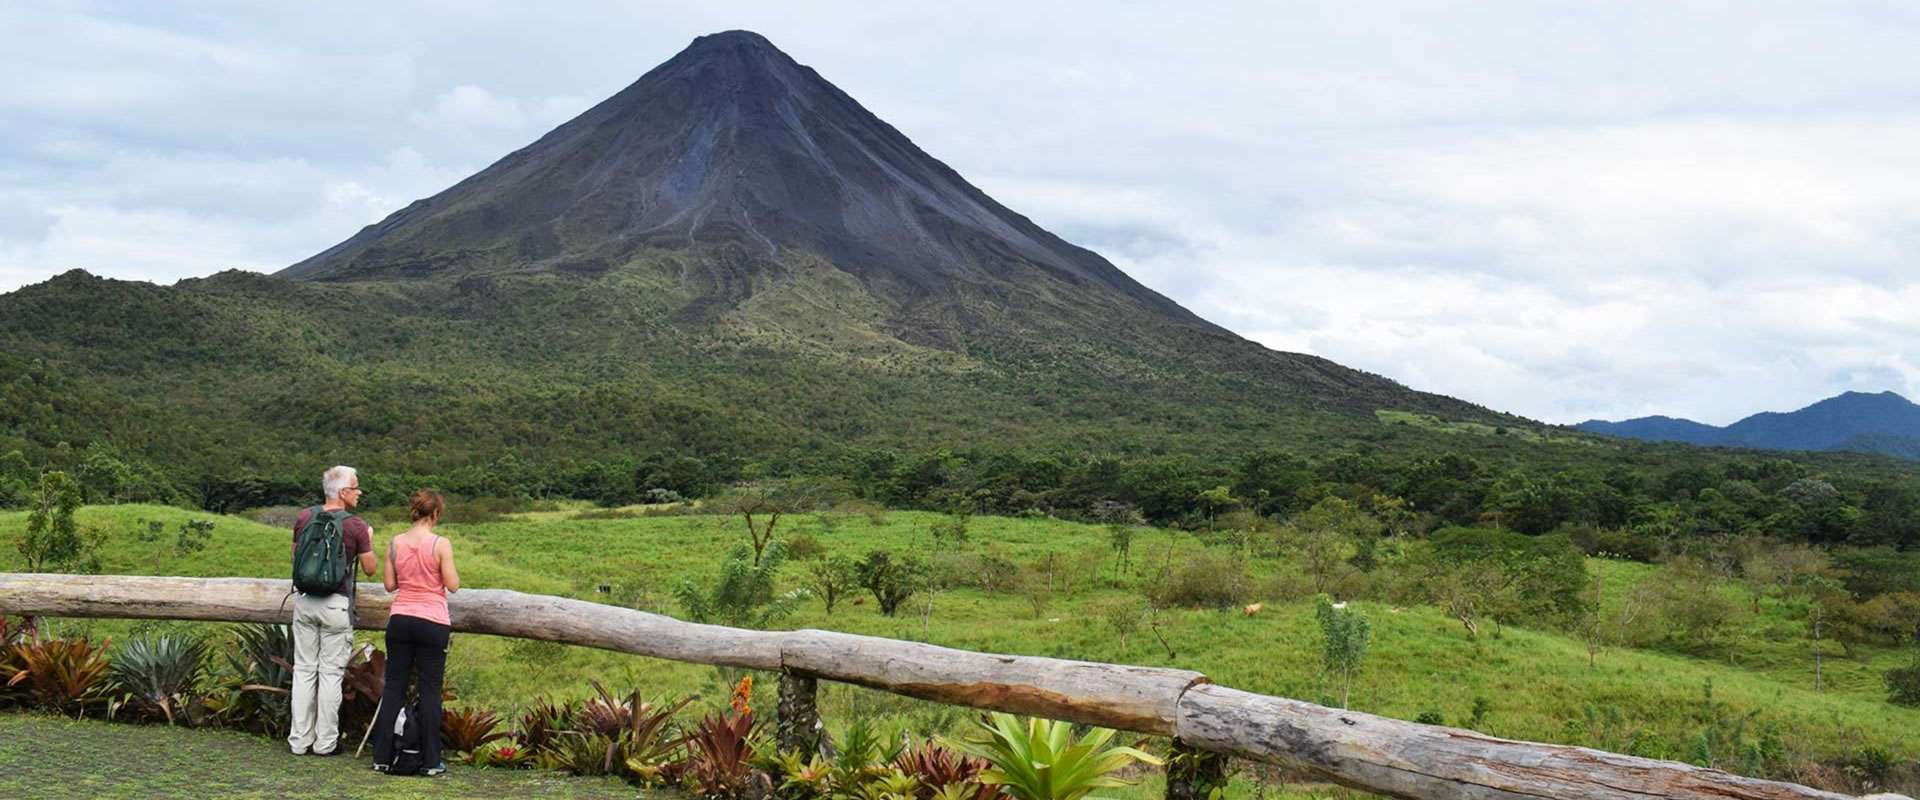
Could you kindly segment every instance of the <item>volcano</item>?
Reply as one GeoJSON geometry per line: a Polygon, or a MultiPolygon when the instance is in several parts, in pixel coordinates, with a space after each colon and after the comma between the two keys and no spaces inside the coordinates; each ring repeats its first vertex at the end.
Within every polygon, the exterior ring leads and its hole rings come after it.
{"type": "Polygon", "coordinates": [[[551,464],[667,452],[738,465],[776,451],[813,461],[851,449],[971,445],[1078,452],[1225,453],[1272,445],[1329,447],[1382,431],[1374,413],[1383,408],[1514,425],[1523,421],[1309,355],[1271,351],[1211,323],[994,200],[832,84],[755,33],[734,31],[704,36],[615,95],[443,192],[415,202],[272,277],[235,271],[164,287],[71,273],[0,297],[1,373],[61,379],[100,407],[77,419],[49,403],[44,416],[7,423],[28,453],[54,453],[57,442],[108,438],[135,452],[216,472],[333,460],[436,471],[511,454],[522,463],[551,464]]]}
{"type": "Polygon", "coordinates": [[[412,204],[347,240],[278,273],[293,279],[335,281],[523,270],[599,273],[625,263],[638,251],[731,243],[768,262],[794,251],[820,256],[880,293],[903,300],[953,295],[956,286],[1015,294],[1036,280],[1106,294],[1181,323],[1219,331],[1170,300],[1144,287],[1091,251],[1067,243],[992,199],[815,72],[750,31],[705,35],[627,88],[536,141],[438,195],[412,204]]]}

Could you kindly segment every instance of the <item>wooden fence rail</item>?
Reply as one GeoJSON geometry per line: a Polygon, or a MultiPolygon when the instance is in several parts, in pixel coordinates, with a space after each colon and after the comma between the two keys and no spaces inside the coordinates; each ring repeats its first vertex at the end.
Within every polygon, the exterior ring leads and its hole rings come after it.
{"type": "MultiPolygon", "coordinates": [[[[1413,723],[1221,687],[1192,671],[974,652],[905,641],[816,630],[757,631],[685,622],[664,616],[578,600],[504,590],[472,589],[448,598],[455,630],[560,642],[685,662],[782,672],[780,710],[787,717],[812,717],[815,681],[825,679],[951,704],[1068,720],[1175,738],[1175,748],[1198,757],[1180,760],[1186,771],[1168,786],[1201,796],[1225,755],[1305,769],[1330,782],[1394,797],[1459,800],[1645,800],[1657,797],[1708,800],[1841,800],[1847,796],[1789,783],[1751,779],[1716,770],[1567,746],[1500,739],[1471,731],[1413,723]]],[[[236,622],[286,622],[291,616],[286,580],[0,573],[0,613],[74,617],[170,619],[236,622]]],[[[384,629],[391,597],[376,583],[360,584],[354,624],[365,629],[384,629]]],[[[802,741],[816,729],[816,718],[779,720],[782,741],[802,741]]]]}

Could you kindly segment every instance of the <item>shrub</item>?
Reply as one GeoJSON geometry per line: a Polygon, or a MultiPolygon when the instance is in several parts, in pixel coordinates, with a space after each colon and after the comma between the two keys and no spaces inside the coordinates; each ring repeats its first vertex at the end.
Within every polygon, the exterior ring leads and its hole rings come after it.
{"type": "Polygon", "coordinates": [[[871,592],[884,615],[893,616],[904,601],[926,587],[929,570],[924,562],[914,557],[895,558],[889,551],[870,551],[855,571],[859,584],[871,592]]]}
{"type": "Polygon", "coordinates": [[[1283,563],[1278,565],[1270,575],[1258,583],[1254,593],[1256,599],[1271,603],[1286,603],[1315,596],[1313,578],[1290,564],[1283,563]]]}
{"type": "Polygon", "coordinates": [[[767,544],[763,553],[755,556],[744,546],[737,547],[722,566],[720,574],[704,592],[691,581],[682,581],[674,592],[690,621],[760,629],[790,613],[805,592],[774,597],[773,588],[776,574],[784,562],[785,552],[783,543],[775,541],[767,544]]]}
{"type": "Polygon", "coordinates": [[[206,648],[204,641],[179,636],[160,636],[132,640],[120,648],[112,660],[111,673],[114,692],[120,696],[115,706],[131,708],[135,713],[151,717],[157,713],[172,725],[176,720],[176,713],[189,704],[204,671],[206,648]]]}
{"type": "Polygon", "coordinates": [[[804,561],[822,558],[827,552],[825,545],[810,533],[800,533],[786,539],[786,557],[796,560],[804,561]]]}
{"type": "Polygon", "coordinates": [[[1343,608],[1345,604],[1336,605],[1327,595],[1319,595],[1316,604],[1316,618],[1322,633],[1323,666],[1329,672],[1338,673],[1342,680],[1342,694],[1341,705],[1344,709],[1348,705],[1352,675],[1361,667],[1371,639],[1370,625],[1366,617],[1355,610],[1343,608]]]}
{"type": "Polygon", "coordinates": [[[1884,679],[1889,691],[1889,701],[1898,705],[1913,706],[1920,706],[1920,657],[1916,657],[1914,662],[1905,667],[1890,669],[1884,673],[1884,679]]]}
{"type": "Polygon", "coordinates": [[[1117,774],[1135,760],[1159,766],[1163,761],[1133,747],[1108,747],[1115,731],[1097,728],[1075,741],[1072,723],[1032,718],[1023,721],[1011,715],[995,712],[970,738],[946,741],[956,751],[982,759],[991,765],[980,773],[980,782],[996,786],[1017,800],[1079,800],[1097,789],[1129,785],[1117,774]]]}
{"type": "Polygon", "coordinates": [[[1143,622],[1146,610],[1138,600],[1129,598],[1104,601],[1093,606],[1091,610],[1118,638],[1121,648],[1125,648],[1131,635],[1138,631],[1143,622]]]}
{"type": "Polygon", "coordinates": [[[53,639],[44,641],[15,644],[16,664],[9,667],[11,674],[5,676],[9,684],[26,687],[30,700],[42,707],[60,713],[82,716],[88,707],[104,704],[108,699],[110,666],[103,646],[95,646],[85,639],[53,639]]]}
{"type": "Polygon", "coordinates": [[[933,523],[930,528],[930,532],[936,544],[942,547],[951,547],[965,543],[969,537],[968,531],[970,515],[962,513],[947,516],[933,523]]]}
{"type": "Polygon", "coordinates": [[[1226,608],[1243,604],[1246,598],[1248,580],[1244,564],[1229,554],[1209,550],[1193,554],[1176,567],[1161,572],[1148,588],[1148,597],[1159,607],[1195,607],[1226,608]]]}

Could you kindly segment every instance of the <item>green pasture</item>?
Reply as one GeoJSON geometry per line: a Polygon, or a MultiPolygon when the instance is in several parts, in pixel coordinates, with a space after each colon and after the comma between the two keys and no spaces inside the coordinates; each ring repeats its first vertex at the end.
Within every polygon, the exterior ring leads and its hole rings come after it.
{"type": "MultiPolygon", "coordinates": [[[[1864,646],[1849,660],[1834,645],[1824,661],[1825,691],[1814,692],[1810,650],[1797,617],[1768,598],[1720,648],[1694,654],[1615,649],[1602,651],[1594,668],[1581,641],[1555,632],[1509,627],[1499,636],[1469,640],[1460,624],[1434,608],[1355,603],[1373,622],[1373,645],[1353,688],[1355,709],[1409,720],[1427,711],[1461,726],[1481,700],[1480,730],[1506,737],[1587,744],[1581,731],[1568,726],[1591,706],[1610,706],[1680,759],[1710,717],[1753,714],[1753,722],[1783,725],[1788,743],[1815,758],[1839,758],[1873,747],[1903,759],[1920,756],[1920,711],[1887,704],[1880,675],[1905,657],[1892,650],[1864,646]]],[[[966,589],[915,597],[893,618],[881,616],[873,602],[843,601],[829,617],[818,600],[806,601],[781,627],[830,629],[980,650],[1194,669],[1226,686],[1332,704],[1338,687],[1322,674],[1310,599],[1270,602],[1261,611],[1181,609],[1161,615],[1166,647],[1144,626],[1123,645],[1097,612],[1105,601],[1134,595],[1134,578],[1115,572],[1104,528],[1048,519],[976,517],[964,549],[995,549],[1021,564],[1050,553],[1100,562],[1086,589],[1056,596],[1037,616],[1025,598],[966,589]]],[[[739,518],[701,515],[585,520],[563,511],[448,527],[466,585],[555,594],[676,614],[671,589],[680,580],[714,575],[726,553],[747,540],[739,518]]],[[[594,680],[659,696],[699,693],[716,703],[733,677],[708,668],[597,650],[476,635],[456,635],[447,682],[463,702],[511,710],[542,694],[580,697],[594,680]]],[[[161,506],[85,507],[76,517],[83,527],[106,534],[102,565],[108,573],[279,577],[285,573],[290,530],[161,506]],[[190,518],[215,520],[211,545],[186,556],[135,540],[134,530],[151,519],[173,527],[190,518]]],[[[939,551],[929,531],[938,514],[896,512],[789,516],[779,523],[784,536],[808,534],[832,551],[857,557],[876,547],[929,556],[939,551]]],[[[964,711],[837,685],[824,689],[823,712],[832,726],[858,715],[878,716],[885,724],[923,732],[951,730],[966,719],[964,711]]],[[[1132,545],[1135,570],[1186,559],[1206,547],[1191,533],[1143,528],[1132,545]]],[[[121,637],[185,623],[62,620],[59,630],[121,637]]],[[[1594,559],[1588,566],[1622,589],[1660,568],[1594,559]]],[[[0,553],[11,555],[25,517],[0,514],[0,553]]],[[[1281,567],[1277,559],[1253,559],[1254,584],[1281,567]]],[[[756,703],[771,708],[772,681],[756,684],[756,703]]],[[[783,589],[797,586],[801,565],[793,562],[784,573],[783,589]]],[[[385,524],[376,533],[380,543],[401,529],[385,524]]]]}

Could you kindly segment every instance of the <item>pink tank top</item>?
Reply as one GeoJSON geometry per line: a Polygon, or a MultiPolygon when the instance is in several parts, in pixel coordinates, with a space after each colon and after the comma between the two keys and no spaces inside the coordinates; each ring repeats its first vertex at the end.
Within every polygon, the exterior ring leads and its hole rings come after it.
{"type": "Polygon", "coordinates": [[[390,546],[397,586],[390,608],[390,615],[404,615],[427,620],[444,625],[450,625],[450,618],[445,597],[445,588],[435,551],[439,537],[435,537],[422,545],[410,546],[399,542],[397,537],[390,546]]]}

